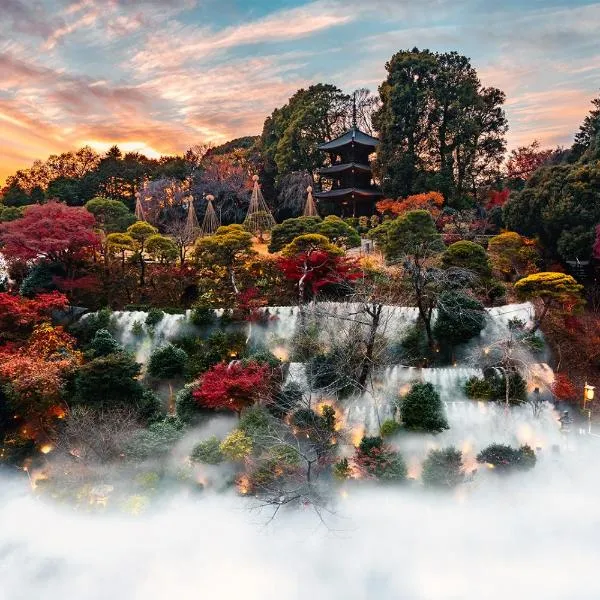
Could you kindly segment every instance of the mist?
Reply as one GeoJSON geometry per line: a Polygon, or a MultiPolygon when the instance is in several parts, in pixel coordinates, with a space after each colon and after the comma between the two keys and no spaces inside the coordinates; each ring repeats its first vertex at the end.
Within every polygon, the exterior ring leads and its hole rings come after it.
{"type": "MultiPolygon", "coordinates": [[[[256,500],[208,491],[194,497],[176,491],[138,516],[110,512],[90,514],[83,509],[65,508],[30,493],[24,474],[1,477],[0,546],[0,598],[8,600],[81,598],[95,600],[112,598],[153,599],[231,598],[262,599],[338,598],[349,599],[411,599],[599,598],[600,586],[594,571],[600,555],[598,536],[600,532],[600,472],[595,438],[573,434],[569,441],[559,434],[559,444],[537,448],[538,461],[534,470],[501,476],[484,467],[458,489],[447,493],[427,491],[417,480],[400,487],[376,487],[360,481],[338,487],[329,510],[318,515],[311,506],[280,511],[271,522],[272,507],[258,507],[256,500]]],[[[553,427],[548,415],[538,432],[541,437],[553,427]]],[[[409,438],[403,452],[416,451],[409,438]]]]}

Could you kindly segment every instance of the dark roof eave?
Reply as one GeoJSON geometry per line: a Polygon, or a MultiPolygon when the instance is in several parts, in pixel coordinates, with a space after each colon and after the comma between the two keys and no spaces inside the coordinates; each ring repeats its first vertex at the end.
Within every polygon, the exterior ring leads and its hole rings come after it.
{"type": "Polygon", "coordinates": [[[354,195],[357,199],[374,199],[382,197],[382,193],[377,190],[368,190],[357,188],[343,188],[341,189],[337,189],[324,192],[317,192],[313,195],[318,199],[329,199],[333,198],[337,199],[346,197],[350,198],[354,195]]]}

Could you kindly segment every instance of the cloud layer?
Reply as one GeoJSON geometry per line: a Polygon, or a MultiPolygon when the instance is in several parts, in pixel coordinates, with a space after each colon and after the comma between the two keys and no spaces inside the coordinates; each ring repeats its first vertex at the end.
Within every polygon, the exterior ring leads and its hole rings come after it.
{"type": "Polygon", "coordinates": [[[596,33],[600,25],[600,3],[556,1],[552,7],[542,9],[534,2],[490,10],[475,0],[428,0],[425,6],[399,0],[378,0],[367,5],[359,0],[324,0],[285,2],[222,0],[139,0],[33,0],[4,0],[0,36],[0,76],[4,84],[0,93],[0,179],[36,158],[89,143],[101,148],[114,143],[133,145],[151,153],[181,152],[194,143],[210,140],[221,142],[236,136],[259,133],[264,118],[301,86],[320,81],[331,81],[348,90],[365,83],[374,90],[385,76],[384,62],[398,49],[416,46],[442,50],[456,49],[471,56],[485,84],[499,86],[508,93],[507,109],[511,125],[510,142],[513,146],[538,138],[546,144],[568,144],[595,95],[600,67],[597,58],[596,33]]]}

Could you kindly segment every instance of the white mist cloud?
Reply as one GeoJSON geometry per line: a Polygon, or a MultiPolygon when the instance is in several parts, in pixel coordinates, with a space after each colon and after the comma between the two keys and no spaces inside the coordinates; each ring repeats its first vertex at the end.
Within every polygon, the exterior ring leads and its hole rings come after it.
{"type": "MultiPolygon", "coordinates": [[[[339,495],[333,514],[324,514],[325,526],[309,507],[282,512],[266,527],[269,513],[250,510],[253,501],[208,493],[195,498],[176,495],[141,516],[94,515],[64,507],[59,508],[25,493],[23,478],[0,481],[0,575],[2,600],[67,599],[103,600],[108,598],[158,600],[166,598],[193,599],[299,600],[304,598],[402,600],[590,599],[600,597],[600,583],[594,573],[600,554],[597,541],[600,527],[598,440],[576,436],[558,452],[544,447],[534,470],[502,478],[485,469],[470,483],[453,493],[435,494],[422,490],[417,482],[402,488],[386,487],[373,488],[361,483],[347,488],[346,498],[339,495]]],[[[541,431],[558,436],[555,426],[542,420],[541,431]]],[[[507,420],[509,431],[520,418],[528,420],[523,414],[507,420]]],[[[482,438],[496,434],[484,425],[482,438]]]]}

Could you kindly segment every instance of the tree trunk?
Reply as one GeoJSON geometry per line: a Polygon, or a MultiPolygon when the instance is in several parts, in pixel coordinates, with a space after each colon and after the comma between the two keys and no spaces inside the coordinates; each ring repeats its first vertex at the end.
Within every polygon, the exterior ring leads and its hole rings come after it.
{"type": "Polygon", "coordinates": [[[236,284],[235,273],[233,268],[228,268],[231,283],[235,294],[239,296],[239,289],[238,289],[236,284]]]}
{"type": "Polygon", "coordinates": [[[542,322],[546,315],[550,307],[550,302],[544,302],[542,311],[538,319],[535,321],[533,329],[531,330],[531,334],[535,334],[541,326],[542,322]]]}
{"type": "Polygon", "coordinates": [[[359,378],[359,385],[364,388],[369,374],[372,368],[373,362],[373,354],[375,346],[377,330],[379,326],[382,308],[382,305],[377,305],[372,312],[367,310],[371,317],[371,325],[367,342],[365,354],[362,364],[361,372],[359,378]]]}

